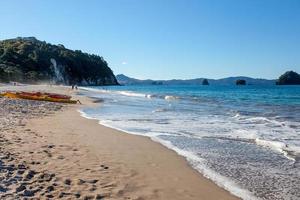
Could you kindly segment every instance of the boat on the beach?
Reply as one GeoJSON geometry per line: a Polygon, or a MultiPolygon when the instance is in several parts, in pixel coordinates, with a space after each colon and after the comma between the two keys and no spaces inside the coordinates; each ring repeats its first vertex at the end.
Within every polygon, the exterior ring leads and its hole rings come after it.
{"type": "Polygon", "coordinates": [[[24,99],[41,101],[45,101],[63,103],[68,103],[75,104],[78,102],[75,100],[71,100],[71,96],[54,93],[50,93],[34,92],[12,92],[9,91],[5,92],[0,94],[0,95],[4,97],[12,98],[17,99],[24,99]]]}

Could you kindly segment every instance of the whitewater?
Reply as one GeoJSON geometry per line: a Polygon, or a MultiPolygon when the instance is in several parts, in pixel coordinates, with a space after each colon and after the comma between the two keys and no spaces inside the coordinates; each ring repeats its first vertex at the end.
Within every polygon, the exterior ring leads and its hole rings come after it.
{"type": "Polygon", "coordinates": [[[102,99],[103,103],[95,108],[88,108],[80,110],[83,117],[98,119],[100,124],[130,133],[146,136],[175,151],[180,155],[185,157],[193,167],[220,186],[243,199],[300,199],[300,86],[164,86],[112,86],[110,87],[90,87],[82,88],[82,95],[102,99]]]}

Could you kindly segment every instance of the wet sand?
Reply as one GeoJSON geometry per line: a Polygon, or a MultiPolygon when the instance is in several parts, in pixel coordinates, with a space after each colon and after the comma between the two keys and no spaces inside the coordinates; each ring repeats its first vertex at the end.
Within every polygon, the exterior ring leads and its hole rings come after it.
{"type": "MultiPolygon", "coordinates": [[[[146,137],[132,135],[99,125],[97,121],[83,118],[78,111],[82,106],[98,106],[100,102],[94,103],[92,99],[77,95],[76,92],[64,87],[35,86],[11,87],[13,89],[49,91],[70,94],[81,101],[83,105],[70,105],[21,100],[12,100],[0,98],[1,107],[0,122],[0,157],[0,199],[21,199],[25,198],[42,199],[59,199],[134,199],[138,200],[147,199],[179,200],[186,199],[225,199],[238,199],[209,180],[190,167],[185,159],[170,150],[146,137]]],[[[11,88],[0,87],[0,90],[11,88]]]]}

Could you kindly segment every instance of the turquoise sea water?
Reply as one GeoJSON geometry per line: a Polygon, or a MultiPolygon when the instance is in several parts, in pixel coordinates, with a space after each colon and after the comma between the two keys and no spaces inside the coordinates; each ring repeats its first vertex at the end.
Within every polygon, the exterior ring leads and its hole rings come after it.
{"type": "Polygon", "coordinates": [[[147,136],[175,151],[186,158],[193,167],[203,174],[234,194],[245,199],[300,199],[300,86],[295,86],[115,86],[111,87],[90,87],[85,89],[84,95],[102,99],[105,101],[97,108],[81,109],[83,116],[98,119],[101,124],[122,130],[129,133],[147,136]]]}

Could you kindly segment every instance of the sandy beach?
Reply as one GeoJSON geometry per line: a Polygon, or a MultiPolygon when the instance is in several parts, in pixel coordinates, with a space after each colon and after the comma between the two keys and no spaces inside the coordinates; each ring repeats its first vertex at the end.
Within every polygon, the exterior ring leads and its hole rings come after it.
{"type": "Polygon", "coordinates": [[[98,121],[81,117],[78,110],[84,106],[100,106],[88,98],[77,94],[77,91],[73,91],[69,88],[54,86],[23,86],[11,87],[1,86],[0,91],[7,90],[47,91],[68,94],[81,101],[82,105],[70,105],[54,103],[0,98],[1,106],[0,111],[0,157],[0,199],[59,199],[134,199],[138,200],[147,199],[179,200],[186,199],[205,200],[209,199],[222,200],[238,199],[206,178],[190,167],[185,159],[179,156],[174,152],[146,137],[132,135],[99,125],[98,121]]]}

